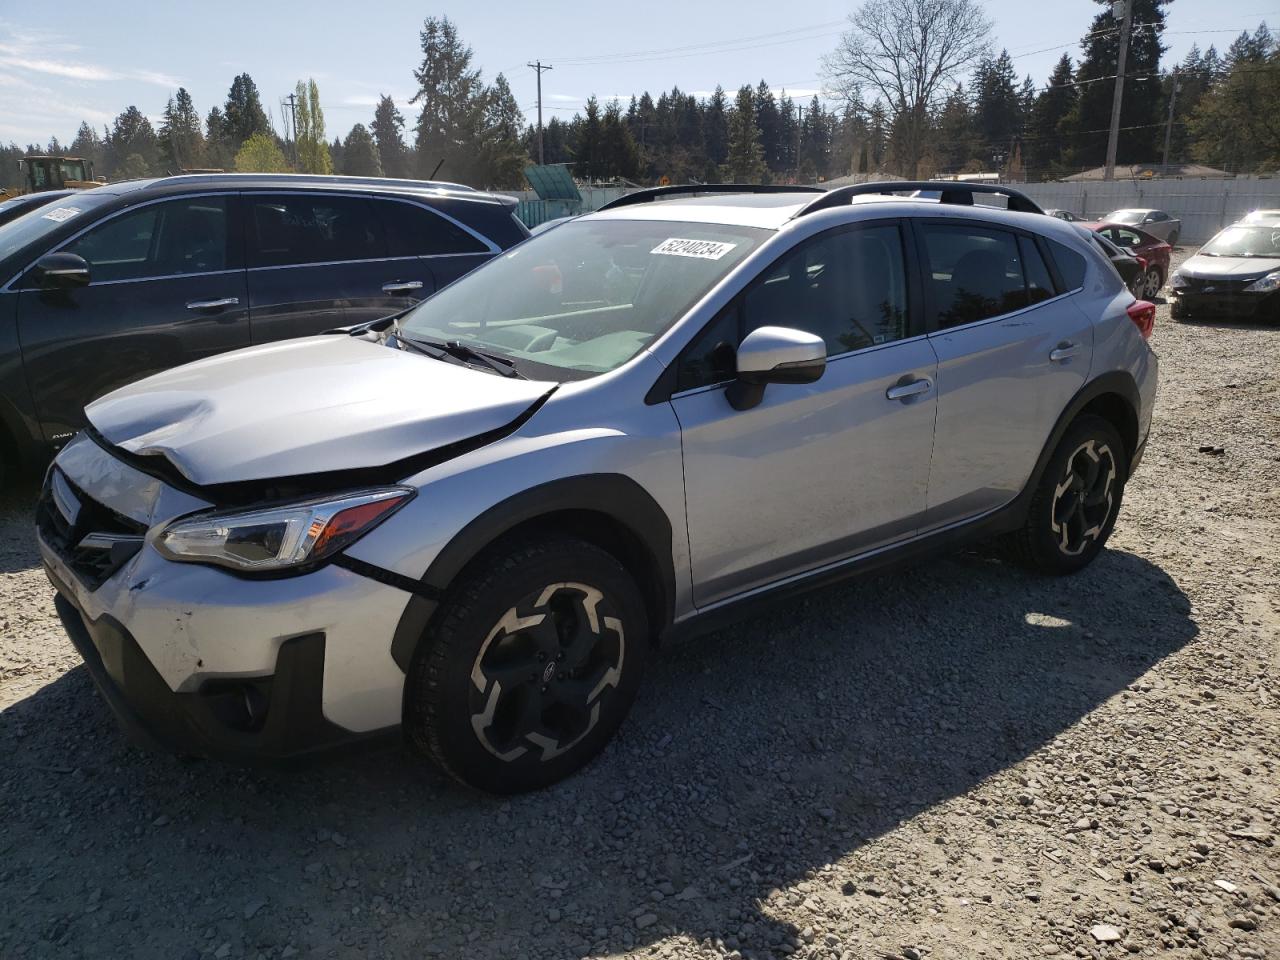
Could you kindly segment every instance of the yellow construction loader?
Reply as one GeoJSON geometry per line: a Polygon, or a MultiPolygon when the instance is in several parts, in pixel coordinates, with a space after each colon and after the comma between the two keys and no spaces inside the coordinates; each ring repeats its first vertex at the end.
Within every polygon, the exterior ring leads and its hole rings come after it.
{"type": "Polygon", "coordinates": [[[106,180],[94,180],[92,162],[82,158],[55,156],[28,156],[19,160],[19,166],[23,173],[24,186],[19,188],[0,189],[0,200],[19,194],[59,189],[85,189],[98,186],[106,180]]]}

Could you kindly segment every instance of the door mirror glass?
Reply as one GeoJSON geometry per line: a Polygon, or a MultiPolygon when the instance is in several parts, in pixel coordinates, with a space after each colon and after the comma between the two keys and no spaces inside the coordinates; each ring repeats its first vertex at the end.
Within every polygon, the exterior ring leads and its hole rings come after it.
{"type": "Polygon", "coordinates": [[[739,345],[736,356],[737,378],[730,386],[727,397],[736,410],[748,409],[759,403],[766,385],[772,383],[802,384],[816,381],[824,374],[826,363],[826,344],[822,338],[814,334],[788,327],[762,326],[748,334],[739,345]]]}
{"type": "Polygon", "coordinates": [[[41,289],[69,289],[87,286],[90,282],[90,274],[89,265],[84,258],[74,253],[59,252],[47,254],[39,259],[33,269],[33,276],[36,283],[41,289]]]}

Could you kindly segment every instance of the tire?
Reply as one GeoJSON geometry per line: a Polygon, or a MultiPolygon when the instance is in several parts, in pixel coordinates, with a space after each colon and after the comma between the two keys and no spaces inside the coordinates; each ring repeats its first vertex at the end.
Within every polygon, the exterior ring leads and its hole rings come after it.
{"type": "Polygon", "coordinates": [[[1153,301],[1159,294],[1160,290],[1163,286],[1164,280],[1159,267],[1153,266],[1144,274],[1143,283],[1143,295],[1142,299],[1153,301]]]}
{"type": "Polygon", "coordinates": [[[487,550],[467,570],[429,626],[407,678],[405,726],[410,743],[456,780],[485,792],[509,794],[545,787],[577,771],[600,753],[624,720],[635,697],[651,646],[644,602],[630,574],[614,556],[584,540],[560,539],[507,541],[487,550]]]}
{"type": "Polygon", "coordinates": [[[1073,574],[1088,565],[1103,548],[1112,531],[1120,509],[1128,467],[1128,455],[1119,433],[1109,421],[1095,415],[1082,415],[1071,424],[1050,459],[1034,493],[1023,528],[1007,536],[1003,544],[1006,558],[1031,570],[1046,575],[1073,574]]]}
{"type": "Polygon", "coordinates": [[[1176,246],[1179,239],[1180,235],[1179,231],[1175,230],[1171,232],[1171,233],[1167,242],[1172,246],[1176,246]]]}

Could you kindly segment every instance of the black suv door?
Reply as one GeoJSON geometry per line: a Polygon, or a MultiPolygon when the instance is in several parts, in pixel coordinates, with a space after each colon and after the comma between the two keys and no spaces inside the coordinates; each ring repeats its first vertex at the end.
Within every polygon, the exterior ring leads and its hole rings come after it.
{"type": "Polygon", "coordinates": [[[250,344],[245,277],[235,221],[238,201],[233,194],[206,194],[154,201],[120,211],[76,235],[57,249],[82,256],[89,264],[91,284],[75,290],[39,290],[29,275],[21,280],[18,308],[18,328],[28,380],[45,439],[57,445],[85,425],[83,406],[114,389],[170,367],[250,344]]]}
{"type": "Polygon", "coordinates": [[[418,257],[389,258],[386,229],[374,212],[370,198],[359,195],[300,191],[244,194],[251,329],[254,343],[315,334],[335,327],[372,320],[406,308],[434,290],[434,281],[428,265],[418,257]]]}
{"type": "MultiPolygon", "coordinates": [[[[390,255],[398,260],[417,257],[429,261],[437,288],[445,286],[481,264],[501,250],[496,244],[448,214],[413,200],[386,197],[374,198],[374,206],[387,231],[390,255]]],[[[432,291],[427,290],[420,295],[425,296],[432,291]]]]}

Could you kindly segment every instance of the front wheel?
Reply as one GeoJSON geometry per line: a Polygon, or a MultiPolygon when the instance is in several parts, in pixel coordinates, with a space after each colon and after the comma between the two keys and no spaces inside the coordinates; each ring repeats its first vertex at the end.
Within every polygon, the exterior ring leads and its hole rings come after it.
{"type": "Polygon", "coordinates": [[[1023,528],[1005,538],[1006,555],[1019,564],[1040,573],[1055,575],[1074,573],[1088,565],[1102,549],[1117,519],[1128,469],[1128,457],[1122,439],[1109,420],[1086,414],[1073,422],[1055,450],[1034,493],[1023,528]]]}
{"type": "Polygon", "coordinates": [[[581,768],[602,750],[627,715],[638,688],[650,644],[645,608],[634,581],[616,557],[589,543],[571,538],[499,544],[476,560],[438,613],[407,678],[405,721],[409,741],[455,779],[479,789],[502,795],[548,786],[581,768]]]}

